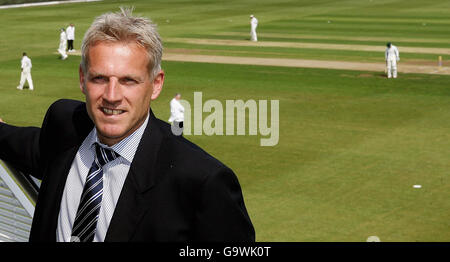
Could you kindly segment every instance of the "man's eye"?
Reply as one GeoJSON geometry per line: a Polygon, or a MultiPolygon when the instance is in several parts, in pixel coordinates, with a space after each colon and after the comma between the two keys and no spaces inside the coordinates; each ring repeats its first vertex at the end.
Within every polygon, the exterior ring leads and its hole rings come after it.
{"type": "Polygon", "coordinates": [[[97,83],[104,83],[108,81],[106,77],[98,76],[94,77],[91,79],[92,82],[97,83]]]}
{"type": "Polygon", "coordinates": [[[139,82],[134,79],[130,78],[124,78],[120,80],[121,83],[125,85],[133,85],[138,83],[139,82]]]}

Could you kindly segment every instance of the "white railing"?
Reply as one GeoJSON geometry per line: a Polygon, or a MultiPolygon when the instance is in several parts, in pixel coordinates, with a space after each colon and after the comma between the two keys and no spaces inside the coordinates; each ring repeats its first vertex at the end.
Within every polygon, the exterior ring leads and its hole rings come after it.
{"type": "Polygon", "coordinates": [[[40,181],[15,169],[4,161],[0,160],[0,242],[6,241],[9,242],[21,242],[28,241],[29,234],[40,184],[40,181]]]}

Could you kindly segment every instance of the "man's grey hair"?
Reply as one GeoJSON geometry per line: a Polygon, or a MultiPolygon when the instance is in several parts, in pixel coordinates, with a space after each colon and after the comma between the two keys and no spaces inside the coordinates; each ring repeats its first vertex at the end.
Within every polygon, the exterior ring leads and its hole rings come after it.
{"type": "Polygon", "coordinates": [[[113,13],[106,13],[97,17],[85,34],[82,43],[81,51],[82,55],[81,62],[81,68],[86,75],[89,67],[89,58],[88,56],[90,47],[99,42],[134,42],[145,48],[147,51],[149,62],[148,67],[150,78],[154,78],[161,69],[161,62],[163,50],[162,42],[155,25],[146,17],[132,16],[133,8],[128,8],[120,7],[120,11],[113,13]]]}

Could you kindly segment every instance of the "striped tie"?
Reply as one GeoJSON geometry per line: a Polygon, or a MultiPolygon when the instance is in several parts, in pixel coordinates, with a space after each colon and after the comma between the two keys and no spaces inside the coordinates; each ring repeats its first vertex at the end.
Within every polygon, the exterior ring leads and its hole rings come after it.
{"type": "Polygon", "coordinates": [[[78,209],[72,231],[71,242],[92,242],[94,238],[102,199],[103,187],[103,166],[107,163],[120,156],[112,150],[103,148],[99,144],[95,143],[95,149],[96,155],[93,163],[86,178],[86,180],[78,209]]]}

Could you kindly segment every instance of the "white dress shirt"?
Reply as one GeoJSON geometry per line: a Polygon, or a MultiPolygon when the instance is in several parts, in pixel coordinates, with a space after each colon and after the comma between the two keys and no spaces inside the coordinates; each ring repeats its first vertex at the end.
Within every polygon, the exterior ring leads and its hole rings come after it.
{"type": "Polygon", "coordinates": [[[170,103],[171,113],[171,115],[168,121],[171,122],[175,121],[178,122],[183,122],[184,120],[184,108],[181,104],[177,99],[173,98],[170,103]]]}
{"type": "Polygon", "coordinates": [[[94,128],[82,143],[73,161],[66,181],[64,190],[61,201],[60,212],[58,218],[58,224],[56,232],[58,242],[70,242],[72,230],[86,178],[94,160],[95,151],[93,145],[97,142],[103,147],[112,149],[121,156],[103,166],[103,195],[95,234],[93,242],[103,242],[105,238],[108,228],[131,164],[149,119],[149,114],[144,123],[134,132],[129,136],[111,147],[109,147],[99,142],[96,129],[94,128]]]}
{"type": "Polygon", "coordinates": [[[70,40],[74,40],[75,38],[75,27],[73,26],[68,26],[66,30],[67,35],[67,39],[70,40]]]}

